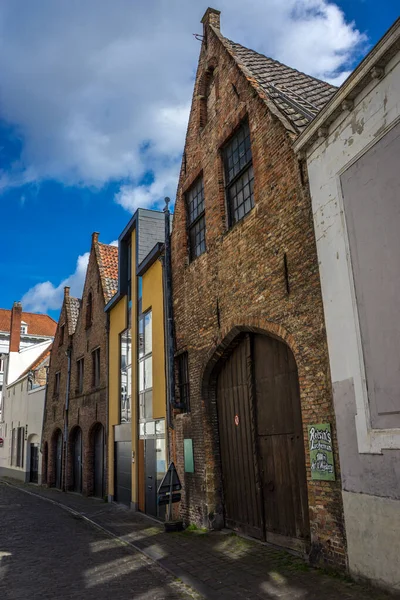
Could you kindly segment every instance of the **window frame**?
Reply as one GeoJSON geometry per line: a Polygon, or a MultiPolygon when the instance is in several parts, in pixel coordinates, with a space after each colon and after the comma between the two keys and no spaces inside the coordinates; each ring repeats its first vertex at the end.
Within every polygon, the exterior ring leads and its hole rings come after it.
{"type": "MultiPolygon", "coordinates": [[[[252,147],[251,136],[248,118],[242,119],[242,121],[222,147],[221,152],[225,186],[225,200],[227,209],[228,225],[229,229],[241,221],[245,216],[251,212],[255,205],[254,198],[254,170],[252,152],[252,147]],[[228,170],[228,151],[235,139],[244,129],[245,135],[243,142],[248,136],[249,142],[250,159],[242,166],[238,172],[229,179],[228,170]],[[252,174],[247,183],[244,184],[241,191],[247,185],[251,186],[252,190],[250,195],[251,205],[249,210],[243,214],[244,215],[236,220],[234,215],[235,210],[233,201],[231,197],[231,190],[243,177],[243,176],[252,169],[252,174]]],[[[239,206],[246,205],[243,201],[239,206]]]]}
{"type": "Polygon", "coordinates": [[[176,356],[176,360],[178,380],[178,384],[179,402],[184,410],[187,412],[190,412],[190,386],[189,367],[188,352],[184,351],[176,356]]]}
{"type": "MultiPolygon", "coordinates": [[[[193,182],[184,194],[187,217],[187,233],[189,253],[189,260],[192,262],[207,251],[206,238],[206,228],[205,207],[204,184],[203,174],[201,173],[193,182]],[[199,184],[201,184],[201,188],[200,193],[202,197],[202,201],[201,202],[203,207],[201,212],[199,212],[195,218],[191,220],[191,214],[190,207],[191,203],[190,194],[196,189],[199,184]],[[194,234],[194,239],[196,239],[196,228],[203,220],[203,226],[201,231],[205,233],[201,243],[204,243],[204,249],[197,254],[195,250],[198,247],[192,243],[192,234],[194,234]]],[[[196,208],[198,208],[200,203],[198,203],[196,208]]],[[[193,197],[196,197],[200,194],[197,194],[193,197]]]]}
{"type": "Polygon", "coordinates": [[[140,314],[138,321],[138,349],[137,353],[138,367],[138,394],[139,416],[139,423],[153,419],[153,338],[153,314],[151,306],[148,310],[140,314]],[[150,315],[151,317],[151,341],[150,350],[146,352],[147,343],[146,340],[146,326],[145,328],[146,318],[150,315]],[[151,380],[151,386],[146,387],[146,370],[145,366],[147,361],[151,360],[151,371],[152,375],[151,380]],[[143,351],[140,355],[140,335],[141,323],[143,323],[143,342],[143,351]],[[151,412],[151,416],[146,415],[146,400],[151,396],[151,411],[147,405],[148,412],[151,412]],[[143,389],[141,389],[141,365],[143,365],[143,389]]]}
{"type": "Polygon", "coordinates": [[[64,343],[65,326],[65,322],[64,324],[60,326],[59,347],[60,345],[61,347],[64,343]]]}
{"type": "Polygon", "coordinates": [[[132,419],[132,342],[131,329],[128,327],[119,333],[119,423],[131,423],[132,419]],[[126,371],[126,386],[124,394],[126,401],[129,397],[129,404],[124,413],[125,417],[123,420],[123,416],[122,407],[123,383],[123,370],[126,371]],[[122,345],[124,336],[126,336],[126,350],[127,348],[126,357],[126,363],[124,367],[122,365],[122,345]],[[129,379],[129,368],[131,372],[131,375],[129,379]],[[131,389],[129,389],[129,382],[131,382],[131,389]],[[128,359],[130,355],[130,363],[128,359]]]}
{"type": "Polygon", "coordinates": [[[92,291],[89,291],[89,293],[86,301],[85,322],[85,329],[89,329],[92,325],[93,321],[93,296],[92,291]]]}
{"type": "Polygon", "coordinates": [[[77,380],[76,393],[78,394],[82,394],[83,392],[84,369],[84,357],[80,357],[82,358],[77,359],[76,363],[77,371],[77,380]]]}
{"type": "Polygon", "coordinates": [[[96,389],[100,386],[100,347],[98,347],[91,351],[92,359],[92,387],[96,389]]]}

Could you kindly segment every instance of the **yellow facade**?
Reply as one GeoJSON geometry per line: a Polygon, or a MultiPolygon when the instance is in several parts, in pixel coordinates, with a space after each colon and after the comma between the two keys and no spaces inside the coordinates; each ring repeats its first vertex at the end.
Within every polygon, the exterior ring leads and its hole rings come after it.
{"type": "MultiPolygon", "coordinates": [[[[152,420],[166,420],[166,388],[163,287],[163,268],[160,260],[155,260],[142,275],[141,287],[137,276],[136,241],[137,232],[135,227],[131,234],[130,244],[131,252],[131,374],[131,422],[126,424],[131,430],[132,471],[131,484],[131,505],[144,511],[146,504],[146,467],[144,460],[145,436],[139,432],[139,412],[138,349],[139,345],[138,332],[138,289],[142,289],[141,306],[142,314],[151,310],[152,316],[151,343],[152,349],[152,420]]],[[[116,431],[120,426],[121,402],[121,334],[126,330],[128,317],[127,296],[125,295],[112,305],[109,311],[109,381],[108,400],[109,404],[108,433],[108,493],[111,498],[116,498],[116,487],[114,467],[116,460],[115,451],[116,431]]],[[[160,468],[158,463],[158,476],[160,468]]],[[[165,422],[165,432],[167,427],[165,422]]]]}

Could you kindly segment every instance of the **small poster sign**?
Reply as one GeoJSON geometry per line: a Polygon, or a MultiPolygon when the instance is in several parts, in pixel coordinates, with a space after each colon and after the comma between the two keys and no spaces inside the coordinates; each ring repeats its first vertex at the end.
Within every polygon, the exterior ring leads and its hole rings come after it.
{"type": "Polygon", "coordinates": [[[311,476],[313,480],[335,480],[335,474],[331,428],[330,424],[325,423],[308,426],[309,445],[311,469],[311,476]]]}

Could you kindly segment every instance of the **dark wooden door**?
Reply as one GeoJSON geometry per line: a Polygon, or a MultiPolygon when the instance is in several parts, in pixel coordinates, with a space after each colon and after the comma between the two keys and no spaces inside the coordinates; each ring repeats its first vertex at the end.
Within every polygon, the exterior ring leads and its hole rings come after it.
{"type": "Polygon", "coordinates": [[[117,502],[130,506],[132,492],[131,488],[132,484],[132,449],[131,442],[126,441],[122,442],[115,442],[115,469],[114,473],[115,477],[114,486],[114,497],[117,502]]]}
{"type": "Polygon", "coordinates": [[[254,420],[252,416],[251,388],[249,384],[249,369],[251,365],[251,351],[250,336],[246,336],[240,341],[223,365],[217,380],[217,403],[223,483],[223,494],[226,526],[260,539],[264,537],[261,516],[261,508],[260,487],[258,483],[258,475],[256,467],[254,429],[254,420]]]}
{"type": "Polygon", "coordinates": [[[93,492],[96,497],[102,498],[104,494],[103,476],[104,474],[104,429],[102,425],[98,425],[95,431],[94,436],[94,452],[93,461],[94,471],[93,475],[94,479],[94,487],[93,492]]]}
{"type": "Polygon", "coordinates": [[[253,355],[257,424],[256,430],[260,461],[260,475],[262,483],[266,537],[267,541],[294,548],[300,549],[309,536],[308,506],[304,446],[299,388],[297,368],[293,354],[287,345],[267,336],[255,335],[253,339],[253,355]]]}
{"type": "Polygon", "coordinates": [[[75,432],[73,443],[73,491],[80,493],[82,492],[82,437],[81,430],[79,427],[75,432]]]}
{"type": "Polygon", "coordinates": [[[38,476],[39,456],[39,448],[37,444],[30,444],[30,482],[34,483],[38,483],[38,476]]]}
{"type": "Polygon", "coordinates": [[[60,430],[57,435],[56,442],[56,477],[55,484],[58,489],[61,489],[62,485],[62,460],[63,440],[63,436],[60,430]]]}

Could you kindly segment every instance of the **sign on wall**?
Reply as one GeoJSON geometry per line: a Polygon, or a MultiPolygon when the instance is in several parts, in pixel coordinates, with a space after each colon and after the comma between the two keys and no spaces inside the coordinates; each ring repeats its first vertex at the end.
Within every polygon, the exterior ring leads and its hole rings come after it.
{"type": "Polygon", "coordinates": [[[330,424],[325,423],[323,424],[315,424],[308,427],[309,442],[311,473],[312,480],[335,480],[335,475],[331,429],[330,424]]]}

